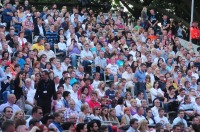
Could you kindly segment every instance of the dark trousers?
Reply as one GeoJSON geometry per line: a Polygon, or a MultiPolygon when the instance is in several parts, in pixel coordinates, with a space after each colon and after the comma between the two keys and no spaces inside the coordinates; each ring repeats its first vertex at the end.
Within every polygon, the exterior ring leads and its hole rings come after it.
{"type": "Polygon", "coordinates": [[[200,40],[198,39],[192,39],[192,43],[195,44],[200,45],[200,40]]]}
{"type": "Polygon", "coordinates": [[[41,107],[43,111],[43,115],[48,114],[46,113],[51,113],[51,102],[40,102],[42,101],[38,102],[38,104],[37,105],[41,107]]]}
{"type": "Polygon", "coordinates": [[[25,34],[28,42],[32,43],[32,31],[30,30],[25,30],[25,34]]]}
{"type": "Polygon", "coordinates": [[[142,82],[137,82],[135,86],[134,91],[135,96],[137,96],[138,92],[140,91],[144,94],[144,98],[147,99],[146,86],[146,84],[142,82]]]}
{"type": "Polygon", "coordinates": [[[91,67],[88,65],[91,65],[91,62],[87,60],[83,60],[82,64],[84,68],[84,70],[85,72],[90,74],[91,72],[91,67]]]}

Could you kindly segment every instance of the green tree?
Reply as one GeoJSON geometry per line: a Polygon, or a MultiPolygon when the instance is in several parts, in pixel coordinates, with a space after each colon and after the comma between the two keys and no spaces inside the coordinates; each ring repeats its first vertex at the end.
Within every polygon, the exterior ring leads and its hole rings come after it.
{"type": "MultiPolygon", "coordinates": [[[[140,13],[143,7],[145,6],[149,9],[153,9],[152,8],[159,12],[160,16],[161,15],[165,14],[177,21],[182,21],[185,26],[188,27],[189,27],[191,10],[191,0],[119,0],[129,11],[134,17],[136,15],[134,14],[140,15],[140,13]],[[132,6],[134,7],[129,7],[132,6]]],[[[194,15],[194,20],[199,21],[200,19],[200,0],[195,0],[194,15]]]]}

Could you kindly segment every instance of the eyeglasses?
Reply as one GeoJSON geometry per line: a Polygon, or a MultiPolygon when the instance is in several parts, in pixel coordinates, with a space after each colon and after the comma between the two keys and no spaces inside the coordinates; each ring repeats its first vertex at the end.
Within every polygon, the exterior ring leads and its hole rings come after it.
{"type": "Polygon", "coordinates": [[[97,109],[95,110],[99,110],[101,109],[97,109]]]}
{"type": "Polygon", "coordinates": [[[40,112],[37,114],[44,115],[42,114],[44,113],[40,112]]]}

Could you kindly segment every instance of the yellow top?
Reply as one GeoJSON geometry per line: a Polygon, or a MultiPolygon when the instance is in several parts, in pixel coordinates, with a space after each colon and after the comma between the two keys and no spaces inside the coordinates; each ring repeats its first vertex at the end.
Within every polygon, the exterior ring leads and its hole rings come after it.
{"type": "Polygon", "coordinates": [[[149,90],[154,86],[150,83],[146,83],[146,89],[149,90]]]}
{"type": "Polygon", "coordinates": [[[44,50],[44,46],[42,45],[38,45],[38,43],[34,44],[33,44],[31,48],[31,50],[37,49],[38,51],[38,52],[42,50],[44,50]]]}

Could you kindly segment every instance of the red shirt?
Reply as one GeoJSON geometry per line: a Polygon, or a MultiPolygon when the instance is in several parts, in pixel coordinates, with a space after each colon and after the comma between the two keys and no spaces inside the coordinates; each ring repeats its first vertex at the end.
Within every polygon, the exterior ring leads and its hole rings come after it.
{"type": "Polygon", "coordinates": [[[198,27],[194,27],[192,26],[190,27],[191,39],[199,39],[200,37],[200,35],[198,27]]]}
{"type": "Polygon", "coordinates": [[[92,109],[95,107],[97,107],[101,108],[101,106],[99,102],[90,100],[88,102],[89,107],[92,109]]]}

